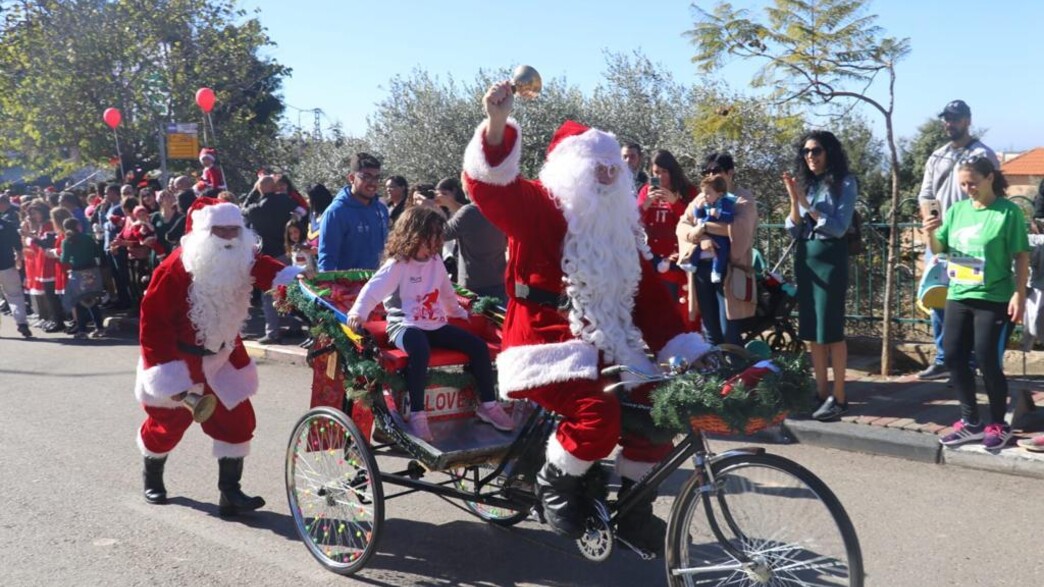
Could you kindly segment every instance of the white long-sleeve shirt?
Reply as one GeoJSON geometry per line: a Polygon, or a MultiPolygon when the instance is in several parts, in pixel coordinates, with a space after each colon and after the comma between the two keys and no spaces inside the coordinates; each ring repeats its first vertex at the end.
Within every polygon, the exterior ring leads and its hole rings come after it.
{"type": "Polygon", "coordinates": [[[397,341],[401,331],[407,327],[414,327],[426,330],[435,330],[447,324],[449,317],[468,318],[467,311],[458,303],[455,291],[441,258],[433,255],[426,261],[409,260],[404,262],[393,259],[386,261],[364,286],[348,314],[365,321],[379,301],[383,300],[388,322],[387,333],[391,341],[397,341]]]}

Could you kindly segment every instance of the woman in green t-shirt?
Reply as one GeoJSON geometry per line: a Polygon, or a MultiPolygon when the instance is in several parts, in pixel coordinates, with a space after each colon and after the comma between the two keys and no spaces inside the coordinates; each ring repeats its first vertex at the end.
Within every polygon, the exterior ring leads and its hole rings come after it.
{"type": "Polygon", "coordinates": [[[1021,319],[1025,301],[1030,249],[1024,215],[1019,207],[1004,197],[1007,181],[985,156],[974,156],[961,162],[957,172],[961,188],[970,197],[951,206],[943,219],[932,217],[922,222],[934,253],[947,253],[950,284],[945,309],[943,350],[947,367],[960,402],[961,419],[954,424],[953,432],[939,439],[944,446],[955,446],[980,440],[988,450],[998,450],[1008,445],[1012,438],[1011,427],[1005,422],[1008,388],[1002,365],[1003,349],[1013,324],[1021,319]],[[984,427],[977,406],[974,373],[970,362],[972,349],[983,376],[985,389],[989,402],[989,417],[984,427]]]}

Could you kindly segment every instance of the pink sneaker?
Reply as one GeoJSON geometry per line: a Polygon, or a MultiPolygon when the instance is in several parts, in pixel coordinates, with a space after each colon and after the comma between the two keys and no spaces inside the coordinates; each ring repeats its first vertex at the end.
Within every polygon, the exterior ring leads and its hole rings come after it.
{"type": "Polygon", "coordinates": [[[1044,435],[1040,435],[1029,439],[1022,439],[1017,442],[1018,446],[1026,450],[1033,452],[1044,452],[1044,435]]]}
{"type": "Polygon", "coordinates": [[[410,434],[425,441],[430,442],[434,440],[433,436],[428,423],[428,418],[426,412],[421,411],[410,414],[410,418],[407,422],[407,429],[410,434]]]}
{"type": "Polygon", "coordinates": [[[511,417],[506,413],[501,405],[497,401],[481,402],[475,412],[477,418],[491,425],[498,430],[506,432],[514,430],[515,425],[511,417]]]}

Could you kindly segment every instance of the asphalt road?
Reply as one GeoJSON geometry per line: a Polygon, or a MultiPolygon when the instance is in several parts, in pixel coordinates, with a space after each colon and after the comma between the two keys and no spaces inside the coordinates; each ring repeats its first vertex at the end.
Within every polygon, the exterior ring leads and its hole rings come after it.
{"type": "MultiPolygon", "coordinates": [[[[287,509],[282,475],[286,440],[295,421],[307,409],[310,374],[304,368],[273,364],[261,365],[262,390],[254,400],[259,422],[252,456],[247,459],[244,488],[269,500],[266,509],[230,522],[217,517],[217,470],[208,439],[197,429],[191,430],[168,463],[166,480],[173,502],[165,506],[148,506],[140,496],[140,456],[133,440],[142,416],[131,391],[138,348],[130,338],[74,343],[64,336],[42,335],[34,341],[17,340],[10,318],[0,323],[0,543],[0,585],[240,585],[265,586],[304,585],[663,585],[662,562],[643,562],[622,550],[602,565],[585,562],[570,544],[528,521],[511,530],[489,526],[436,497],[420,494],[390,500],[379,552],[362,573],[348,580],[322,570],[297,539],[287,509]]],[[[1044,581],[1044,563],[1038,543],[1044,524],[1044,501],[1039,480],[800,446],[770,446],[770,450],[799,461],[823,478],[847,507],[861,538],[869,585],[894,586],[951,585],[1035,585],[1044,581]]],[[[668,484],[668,495],[681,485],[683,471],[668,484]]],[[[671,500],[661,496],[656,508],[664,516],[671,500]]],[[[400,466],[384,459],[382,466],[400,466]]]]}

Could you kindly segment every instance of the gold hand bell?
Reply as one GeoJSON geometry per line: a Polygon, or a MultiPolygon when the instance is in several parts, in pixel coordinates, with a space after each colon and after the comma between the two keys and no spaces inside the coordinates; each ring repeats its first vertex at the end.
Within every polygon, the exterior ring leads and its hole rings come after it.
{"type": "Polygon", "coordinates": [[[208,420],[213,414],[216,408],[217,402],[215,395],[204,395],[193,393],[186,393],[181,402],[192,414],[194,422],[202,423],[208,420]]]}
{"type": "Polygon", "coordinates": [[[519,65],[513,72],[510,79],[513,91],[516,95],[525,100],[531,100],[536,98],[542,90],[542,79],[538,71],[532,67],[527,65],[519,65]]]}

